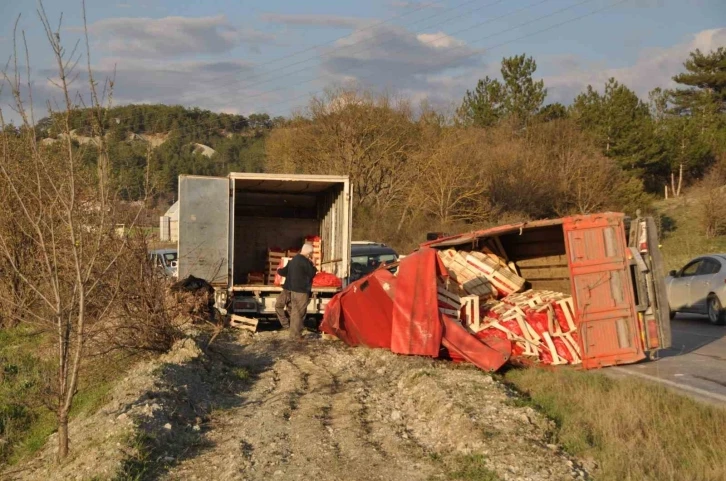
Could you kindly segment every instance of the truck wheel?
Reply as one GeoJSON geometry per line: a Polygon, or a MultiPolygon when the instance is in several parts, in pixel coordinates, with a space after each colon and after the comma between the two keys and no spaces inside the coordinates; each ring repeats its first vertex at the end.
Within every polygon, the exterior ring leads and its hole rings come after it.
{"type": "Polygon", "coordinates": [[[707,302],[708,308],[708,317],[710,322],[715,325],[722,325],[726,324],[726,310],[724,310],[717,296],[712,293],[708,298],[707,302]]]}

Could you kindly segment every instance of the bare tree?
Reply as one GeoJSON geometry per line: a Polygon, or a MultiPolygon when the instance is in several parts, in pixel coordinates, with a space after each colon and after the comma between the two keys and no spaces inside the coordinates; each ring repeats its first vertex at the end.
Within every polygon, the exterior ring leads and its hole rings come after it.
{"type": "Polygon", "coordinates": [[[410,154],[414,150],[417,137],[410,107],[406,102],[400,102],[385,96],[374,96],[370,94],[343,90],[331,90],[324,97],[312,99],[305,115],[296,117],[288,126],[274,130],[266,143],[269,169],[276,172],[343,174],[350,176],[357,203],[384,208],[401,198],[407,187],[406,164],[410,154]]]}
{"type": "MultiPolygon", "coordinates": [[[[23,321],[32,323],[55,334],[57,354],[56,411],[58,423],[58,458],[67,457],[69,447],[68,426],[69,416],[78,387],[79,376],[88,340],[108,316],[119,293],[118,260],[127,242],[115,233],[115,199],[103,129],[104,101],[110,99],[111,81],[105,82],[100,93],[92,74],[87,29],[85,39],[87,70],[84,74],[76,69],[80,60],[79,41],[70,52],[61,45],[61,22],[53,28],[41,2],[38,13],[56,63],[56,77],[50,80],[58,89],[60,99],[57,106],[48,101],[48,110],[55,127],[63,134],[56,143],[43,143],[36,136],[29,56],[25,35],[21,35],[27,68],[23,75],[19,70],[17,44],[11,71],[4,71],[4,85],[12,90],[14,109],[21,120],[20,129],[9,128],[0,109],[1,139],[0,188],[14,207],[13,211],[1,209],[0,226],[15,224],[16,230],[0,229],[0,255],[6,267],[34,296],[31,305],[18,305],[18,299],[0,292],[0,302],[12,303],[23,310],[23,321]],[[72,93],[72,83],[84,75],[87,81],[88,108],[84,110],[92,127],[95,146],[77,146],[72,139],[72,116],[85,103],[72,93]],[[16,252],[19,232],[35,254],[31,261],[19,262],[16,252]],[[86,148],[93,148],[98,155],[95,164],[83,160],[86,148]]],[[[83,9],[85,26],[85,3],[83,9]]]]}
{"type": "Polygon", "coordinates": [[[421,172],[415,184],[418,200],[417,205],[443,225],[462,220],[477,222],[484,220],[491,214],[491,206],[488,199],[489,182],[482,174],[486,168],[477,144],[479,132],[474,129],[441,128],[437,134],[430,129],[427,136],[434,144],[420,151],[415,161],[421,172]]]}

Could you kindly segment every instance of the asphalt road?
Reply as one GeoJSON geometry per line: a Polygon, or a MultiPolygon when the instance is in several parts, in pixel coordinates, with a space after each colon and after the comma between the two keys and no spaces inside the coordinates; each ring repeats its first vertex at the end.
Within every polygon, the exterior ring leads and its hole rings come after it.
{"type": "Polygon", "coordinates": [[[615,367],[608,369],[613,375],[633,375],[660,383],[683,392],[700,400],[720,404],[726,404],[726,326],[712,326],[705,316],[679,314],[672,322],[672,347],[659,352],[657,360],[642,362],[634,365],[615,367]]]}

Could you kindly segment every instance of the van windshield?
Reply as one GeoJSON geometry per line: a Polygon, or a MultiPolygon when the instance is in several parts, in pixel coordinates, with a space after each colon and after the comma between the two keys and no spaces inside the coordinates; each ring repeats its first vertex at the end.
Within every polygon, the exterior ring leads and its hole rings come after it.
{"type": "Polygon", "coordinates": [[[383,264],[394,262],[398,257],[394,254],[381,254],[377,255],[352,256],[351,261],[352,278],[357,279],[370,273],[383,264]]]}
{"type": "Polygon", "coordinates": [[[175,252],[170,252],[168,253],[164,253],[163,256],[165,260],[167,263],[173,261],[177,260],[177,253],[175,252]]]}

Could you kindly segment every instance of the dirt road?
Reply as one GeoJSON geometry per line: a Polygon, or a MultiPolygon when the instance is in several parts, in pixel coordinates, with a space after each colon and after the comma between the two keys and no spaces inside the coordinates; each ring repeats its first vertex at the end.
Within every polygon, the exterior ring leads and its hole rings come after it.
{"type": "Polygon", "coordinates": [[[17,480],[118,479],[209,480],[392,480],[524,480],[531,481],[588,479],[595,465],[584,466],[552,443],[553,424],[505,386],[473,366],[416,357],[397,356],[387,351],[348,347],[339,341],[325,341],[315,335],[302,346],[291,343],[279,332],[246,333],[228,330],[205,352],[199,338],[180,341],[170,353],[136,367],[115,388],[107,404],[97,412],[71,421],[71,457],[60,467],[55,464],[55,441],[53,435],[43,450],[27,463],[0,474],[0,478],[17,480]]]}
{"type": "Polygon", "coordinates": [[[546,444],[551,424],[529,407],[518,407],[505,388],[476,368],[420,358],[396,356],[386,351],[349,348],[339,342],[314,339],[302,347],[291,346],[275,332],[259,333],[252,340],[238,339],[220,343],[214,350],[229,363],[250,368],[254,375],[239,405],[211,416],[212,420],[203,428],[206,447],[191,456],[181,459],[164,475],[163,479],[318,480],[416,480],[449,479],[561,480],[583,478],[585,473],[555,446],[546,444]]]}

